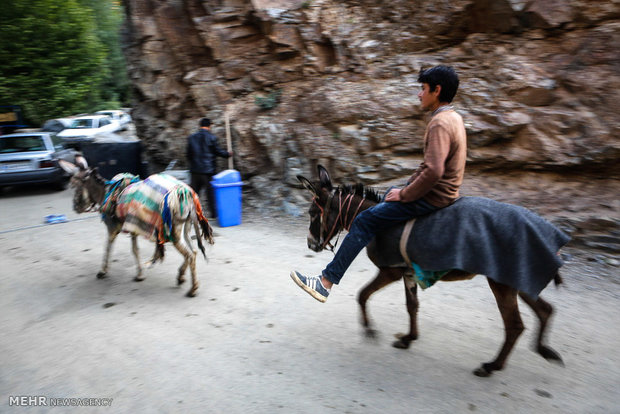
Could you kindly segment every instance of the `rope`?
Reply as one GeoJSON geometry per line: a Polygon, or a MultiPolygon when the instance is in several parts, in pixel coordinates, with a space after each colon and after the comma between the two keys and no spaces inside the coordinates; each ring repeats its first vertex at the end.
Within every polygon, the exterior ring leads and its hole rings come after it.
{"type": "Polygon", "coordinates": [[[26,230],[53,225],[79,221],[88,220],[95,218],[99,218],[97,214],[96,216],[87,217],[83,218],[79,218],[67,220],[61,223],[53,223],[55,224],[46,223],[35,225],[22,227],[6,230],[4,230],[0,231],[0,234],[4,234],[14,232],[26,230]]]}
{"type": "Polygon", "coordinates": [[[412,267],[412,263],[408,255],[406,247],[416,219],[415,218],[407,221],[400,239],[399,248],[401,255],[410,269],[412,267]]]}
{"type": "Polygon", "coordinates": [[[329,248],[333,253],[338,243],[341,230],[337,234],[337,238],[335,244],[331,245],[330,241],[333,236],[336,229],[339,225],[346,230],[349,231],[355,217],[359,211],[366,198],[362,197],[353,215],[347,224],[347,216],[350,211],[352,201],[355,195],[351,194],[345,195],[344,200],[342,192],[338,194],[338,214],[330,231],[328,233],[327,223],[327,219],[333,198],[336,193],[331,193],[328,199],[324,210],[316,200],[316,196],[312,201],[317,205],[321,212],[321,220],[320,229],[321,233],[327,233],[322,243],[323,248],[329,248]],[[343,210],[346,205],[346,211],[343,216],[343,210]]]}

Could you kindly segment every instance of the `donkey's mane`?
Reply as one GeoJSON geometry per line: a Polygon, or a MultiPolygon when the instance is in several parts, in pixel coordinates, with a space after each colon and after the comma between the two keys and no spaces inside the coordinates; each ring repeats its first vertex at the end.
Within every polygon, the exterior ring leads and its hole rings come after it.
{"type": "Polygon", "coordinates": [[[97,171],[93,176],[97,184],[104,185],[106,185],[106,181],[102,176],[101,177],[97,171]]]}
{"type": "Polygon", "coordinates": [[[360,196],[370,201],[377,202],[377,203],[381,201],[381,198],[376,190],[370,187],[365,186],[361,183],[357,183],[352,185],[342,185],[337,188],[336,192],[343,194],[350,194],[360,196]]]}

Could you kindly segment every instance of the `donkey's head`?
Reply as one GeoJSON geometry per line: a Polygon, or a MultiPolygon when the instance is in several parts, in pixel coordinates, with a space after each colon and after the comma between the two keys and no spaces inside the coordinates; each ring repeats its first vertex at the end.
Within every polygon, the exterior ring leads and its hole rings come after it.
{"type": "Polygon", "coordinates": [[[61,163],[62,167],[72,175],[70,182],[71,187],[75,189],[73,200],[73,208],[75,212],[80,213],[92,211],[96,208],[97,204],[101,205],[105,191],[105,180],[98,173],[96,168],[89,168],[86,161],[83,157],[77,156],[75,165],[67,162],[61,163]]]}
{"type": "Polygon", "coordinates": [[[342,230],[349,230],[356,216],[362,211],[381,201],[381,198],[375,190],[360,183],[353,185],[347,185],[334,188],[329,174],[325,168],[319,165],[318,169],[319,181],[312,182],[302,176],[296,176],[302,185],[312,193],[313,199],[309,210],[310,220],[310,226],[307,240],[309,249],[318,252],[327,247],[333,251],[335,245],[331,245],[331,239],[337,235],[342,230]]]}
{"type": "Polygon", "coordinates": [[[308,247],[312,250],[318,252],[322,250],[328,245],[330,240],[338,230],[333,230],[331,235],[329,234],[330,230],[338,225],[337,220],[337,214],[330,214],[330,205],[333,200],[334,189],[329,174],[325,168],[319,165],[318,170],[319,181],[313,182],[302,176],[296,176],[302,185],[311,192],[313,199],[309,209],[310,220],[309,233],[307,239],[308,247]]]}

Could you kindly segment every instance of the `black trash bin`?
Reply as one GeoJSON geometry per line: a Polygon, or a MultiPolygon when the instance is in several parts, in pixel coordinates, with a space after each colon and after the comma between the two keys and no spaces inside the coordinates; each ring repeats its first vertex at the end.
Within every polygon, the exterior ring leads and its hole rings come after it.
{"type": "Polygon", "coordinates": [[[128,142],[92,142],[83,145],[82,150],[84,155],[90,167],[97,167],[100,175],[107,179],[111,179],[115,175],[119,173],[129,173],[140,176],[143,179],[148,176],[148,166],[143,160],[142,154],[143,150],[141,141],[130,141],[128,142]]]}

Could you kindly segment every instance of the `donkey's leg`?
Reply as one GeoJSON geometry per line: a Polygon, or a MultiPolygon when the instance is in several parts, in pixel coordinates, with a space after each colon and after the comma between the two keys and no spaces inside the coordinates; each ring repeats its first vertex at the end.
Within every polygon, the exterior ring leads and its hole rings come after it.
{"type": "Polygon", "coordinates": [[[419,306],[419,302],[417,296],[417,285],[415,281],[404,274],[404,268],[403,271],[403,277],[406,296],[407,311],[408,311],[410,319],[410,330],[409,334],[401,334],[397,335],[398,340],[392,343],[393,346],[400,349],[407,349],[412,341],[418,339],[417,318],[417,314],[419,306]]]}
{"type": "Polygon", "coordinates": [[[366,303],[372,294],[402,277],[402,273],[397,268],[380,268],[377,276],[360,291],[358,295],[358,302],[360,306],[362,318],[362,323],[366,331],[366,335],[370,337],[374,337],[376,333],[371,327],[366,308],[366,303]]]}
{"type": "MultiPolygon", "coordinates": [[[[177,278],[177,284],[180,285],[184,283],[186,279],[185,279],[184,275],[189,264],[189,260],[185,260],[179,268],[177,278]]],[[[189,237],[189,227],[187,223],[183,223],[185,224],[180,224],[175,227],[175,229],[178,228],[183,227],[183,235],[187,245],[191,247],[191,243],[189,237]]],[[[175,240],[180,240],[180,234],[176,233],[175,236],[175,240]]],[[[192,250],[195,255],[197,253],[192,250]]]]}
{"type": "Polygon", "coordinates": [[[97,278],[102,278],[106,277],[111,250],[113,243],[120,232],[120,226],[112,228],[108,226],[108,237],[106,246],[101,270],[97,274],[97,278]]]}
{"type": "Polygon", "coordinates": [[[184,256],[184,263],[180,266],[177,280],[180,285],[182,279],[184,281],[183,275],[189,264],[192,279],[192,286],[188,292],[186,296],[192,297],[196,295],[196,292],[199,286],[197,279],[195,266],[196,258],[196,252],[189,249],[180,241],[180,226],[176,226],[175,229],[174,245],[177,250],[184,256]]]}
{"type": "Polygon", "coordinates": [[[561,356],[554,350],[550,347],[544,344],[546,331],[550,318],[553,312],[553,307],[539,296],[538,300],[535,301],[525,294],[519,291],[519,297],[532,308],[539,320],[539,329],[535,345],[536,351],[547,360],[564,365],[561,356]]]}
{"type": "MultiPolygon", "coordinates": [[[[192,221],[192,219],[190,215],[185,223],[183,227],[183,235],[187,246],[195,253],[197,253],[197,252],[193,247],[190,236],[190,232],[193,227],[194,229],[194,224],[192,221]]],[[[198,228],[196,224],[196,238],[200,238],[200,233],[198,228]]]]}
{"type": "Polygon", "coordinates": [[[489,284],[494,295],[504,323],[505,331],[505,341],[498,355],[494,361],[487,363],[483,363],[480,368],[475,370],[474,374],[478,376],[485,377],[491,375],[493,371],[503,369],[504,365],[518,338],[523,331],[524,327],[519,312],[517,298],[517,290],[508,286],[499,283],[487,278],[489,284]]]}
{"type": "Polygon", "coordinates": [[[140,260],[139,253],[139,249],[137,239],[137,235],[135,234],[131,234],[132,250],[134,256],[136,261],[137,269],[137,273],[134,279],[136,281],[142,281],[146,278],[143,275],[142,270],[142,266],[140,260]]]}

